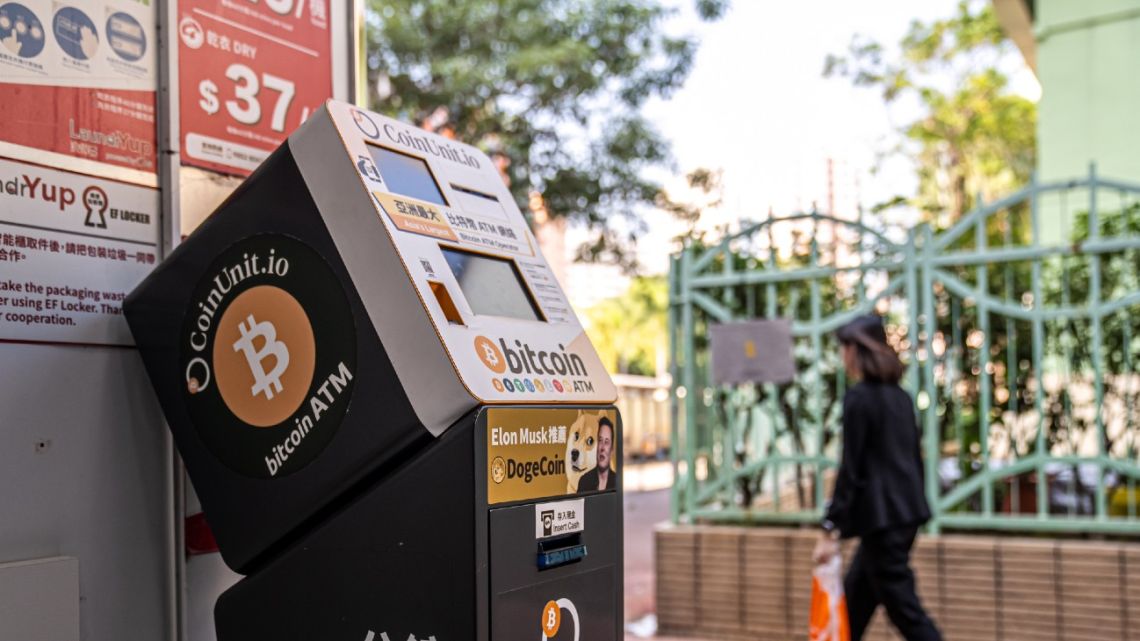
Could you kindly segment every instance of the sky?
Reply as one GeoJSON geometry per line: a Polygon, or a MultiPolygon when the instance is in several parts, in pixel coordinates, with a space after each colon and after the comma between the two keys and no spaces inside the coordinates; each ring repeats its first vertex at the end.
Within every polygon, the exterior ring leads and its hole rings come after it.
{"type": "MultiPolygon", "coordinates": [[[[678,172],[664,181],[673,191],[684,187],[678,176],[699,167],[723,170],[724,206],[706,216],[705,224],[714,227],[746,218],[762,220],[770,209],[777,215],[826,205],[827,158],[833,158],[837,210],[839,215],[852,215],[856,202],[871,205],[895,195],[914,193],[913,170],[904,159],[889,160],[877,175],[870,175],[877,152],[889,149],[898,139],[894,132],[905,113],[889,112],[875,89],[854,88],[848,79],[822,77],[823,62],[829,53],[842,54],[855,33],[871,37],[886,46],[895,47],[914,19],[928,20],[953,15],[958,0],[864,0],[799,0],[790,2],[735,0],[727,16],[714,23],[702,23],[693,13],[691,0],[676,0],[681,12],[668,25],[669,30],[698,36],[700,45],[693,69],[683,88],[667,100],[653,100],[643,112],[672,143],[678,172]]],[[[672,245],[667,241],[680,230],[664,213],[649,216],[651,233],[639,243],[639,257],[647,273],[663,273],[672,245]]],[[[1031,97],[1036,85],[1028,71],[1014,83],[1031,97]]]]}

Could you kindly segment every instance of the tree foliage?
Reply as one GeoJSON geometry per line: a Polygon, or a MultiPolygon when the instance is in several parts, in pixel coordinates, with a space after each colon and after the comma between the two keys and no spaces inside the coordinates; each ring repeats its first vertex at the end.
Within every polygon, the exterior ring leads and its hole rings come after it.
{"type": "MultiPolygon", "coordinates": [[[[628,246],[644,225],[638,210],[663,198],[661,185],[646,176],[646,169],[671,164],[670,147],[639,111],[649,98],[666,97],[680,87],[690,71],[698,44],[694,38],[666,35],[663,24],[676,10],[657,0],[371,0],[367,26],[369,101],[371,108],[475,144],[492,155],[506,175],[513,194],[524,211],[533,194],[539,194],[547,214],[586,223],[594,234],[586,252],[588,258],[626,260],[628,246]]],[[[727,0],[696,0],[697,15],[706,20],[718,19],[727,8],[727,0]]]]}
{"type": "Polygon", "coordinates": [[[651,376],[656,375],[658,359],[662,357],[666,341],[666,313],[668,305],[668,295],[665,279],[661,277],[640,277],[632,280],[630,287],[624,295],[602,301],[585,312],[587,332],[608,371],[651,376]]]}
{"type": "Polygon", "coordinates": [[[916,195],[895,201],[911,203],[940,227],[947,227],[971,209],[978,194],[988,200],[1011,192],[1027,182],[1035,163],[1036,104],[1010,91],[1010,80],[1001,64],[1012,51],[989,2],[962,0],[953,16],[927,23],[915,20],[900,43],[901,55],[891,57],[880,43],[856,35],[845,55],[830,55],[825,62],[823,75],[848,77],[856,86],[876,88],[887,103],[917,107],[919,116],[904,123],[899,129],[903,141],[898,150],[914,160],[919,184],[916,195]]]}

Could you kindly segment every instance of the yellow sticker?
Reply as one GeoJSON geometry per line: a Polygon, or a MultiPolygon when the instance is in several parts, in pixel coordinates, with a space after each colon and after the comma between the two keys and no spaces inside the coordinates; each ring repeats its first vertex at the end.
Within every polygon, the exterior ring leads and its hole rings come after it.
{"type": "Polygon", "coordinates": [[[458,237],[445,219],[443,211],[436,205],[418,200],[376,191],[374,195],[397,228],[409,232],[452,241],[457,241],[458,237]]]}
{"type": "Polygon", "coordinates": [[[615,409],[558,409],[492,408],[487,411],[487,483],[489,504],[560,496],[615,489],[620,485],[618,416],[615,409]]]}

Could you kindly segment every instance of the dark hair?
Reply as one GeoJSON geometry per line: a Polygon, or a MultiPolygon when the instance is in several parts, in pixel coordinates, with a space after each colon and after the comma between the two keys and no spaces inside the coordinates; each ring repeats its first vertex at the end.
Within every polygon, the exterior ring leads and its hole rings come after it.
{"type": "Polygon", "coordinates": [[[603,416],[599,420],[599,439],[600,435],[601,427],[604,425],[609,427],[611,434],[611,439],[615,438],[615,431],[614,427],[612,423],[608,418],[603,416]]]}
{"type": "Polygon", "coordinates": [[[837,337],[842,345],[855,345],[857,365],[864,380],[897,384],[903,375],[904,367],[894,349],[888,344],[882,317],[873,314],[856,317],[837,331],[837,337]]]}

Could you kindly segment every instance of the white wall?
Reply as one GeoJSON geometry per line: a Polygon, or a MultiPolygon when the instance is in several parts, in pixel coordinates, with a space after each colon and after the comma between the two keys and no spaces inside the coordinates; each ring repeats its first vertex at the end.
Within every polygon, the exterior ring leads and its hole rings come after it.
{"type": "MultiPolygon", "coordinates": [[[[0,344],[0,562],[65,555],[79,559],[81,640],[88,641],[152,641],[169,638],[167,526],[169,479],[164,422],[138,353],[133,349],[47,345],[0,344]]],[[[6,639],[4,622],[0,620],[0,639],[6,639]]]]}

